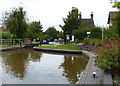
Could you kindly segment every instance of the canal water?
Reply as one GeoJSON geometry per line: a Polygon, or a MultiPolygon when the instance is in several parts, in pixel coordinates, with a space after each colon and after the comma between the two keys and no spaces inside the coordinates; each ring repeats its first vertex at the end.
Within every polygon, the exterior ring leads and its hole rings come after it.
{"type": "Polygon", "coordinates": [[[37,51],[33,51],[35,50],[24,48],[26,49],[19,49],[8,51],[6,51],[2,52],[2,56],[0,58],[0,71],[2,71],[2,84],[77,84],[79,81],[81,73],[85,68],[87,64],[88,60],[85,56],[78,54],[71,54],[53,53],[43,52],[37,51]]]}

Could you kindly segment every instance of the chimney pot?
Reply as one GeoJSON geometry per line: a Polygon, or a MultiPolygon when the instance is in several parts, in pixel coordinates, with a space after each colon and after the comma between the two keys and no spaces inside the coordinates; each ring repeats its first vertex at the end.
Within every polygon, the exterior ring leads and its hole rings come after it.
{"type": "Polygon", "coordinates": [[[80,11],[79,14],[79,19],[81,19],[81,15],[82,16],[80,11]]]}
{"type": "Polygon", "coordinates": [[[91,12],[91,18],[93,21],[93,12],[91,12]]]}

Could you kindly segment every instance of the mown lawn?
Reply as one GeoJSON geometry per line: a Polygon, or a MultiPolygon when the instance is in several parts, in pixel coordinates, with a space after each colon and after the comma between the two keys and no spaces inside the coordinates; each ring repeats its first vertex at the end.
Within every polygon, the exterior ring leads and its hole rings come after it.
{"type": "Polygon", "coordinates": [[[81,50],[75,45],[77,44],[65,44],[63,45],[59,45],[55,46],[57,45],[48,46],[44,46],[34,47],[37,48],[43,48],[52,49],[56,49],[69,50],[81,50]]]}

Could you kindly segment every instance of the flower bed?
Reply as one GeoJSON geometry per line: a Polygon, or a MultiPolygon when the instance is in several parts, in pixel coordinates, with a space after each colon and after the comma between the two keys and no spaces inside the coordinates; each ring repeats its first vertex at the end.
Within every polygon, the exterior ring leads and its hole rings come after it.
{"type": "Polygon", "coordinates": [[[105,70],[118,69],[120,68],[120,53],[119,52],[120,46],[119,41],[120,43],[120,39],[114,40],[109,39],[105,40],[102,44],[102,46],[97,49],[98,55],[97,59],[96,57],[96,62],[97,66],[105,70]]]}

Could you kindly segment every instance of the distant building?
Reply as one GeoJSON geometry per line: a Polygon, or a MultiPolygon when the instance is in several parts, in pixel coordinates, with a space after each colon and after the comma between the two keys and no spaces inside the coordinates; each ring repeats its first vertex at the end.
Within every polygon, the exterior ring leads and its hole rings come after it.
{"type": "Polygon", "coordinates": [[[79,17],[82,21],[83,22],[87,24],[89,26],[94,26],[93,13],[92,11],[90,16],[92,17],[90,18],[81,18],[82,16],[80,11],[79,16],[79,17]]]}
{"type": "Polygon", "coordinates": [[[111,25],[112,27],[113,21],[113,20],[117,12],[118,11],[112,11],[110,12],[109,13],[107,25],[108,23],[110,27],[111,25]]]}
{"type": "MultiPolygon", "coordinates": [[[[78,17],[81,21],[82,19],[82,22],[86,23],[86,25],[91,27],[94,26],[93,13],[94,12],[91,12],[90,17],[91,18],[82,18],[81,11],[78,15],[78,17]]],[[[65,44],[71,41],[72,41],[72,37],[74,37],[72,34],[72,32],[66,32],[65,35],[64,40],[65,44]]],[[[71,12],[76,12],[76,9],[78,12],[78,8],[74,7],[73,6],[71,12]]]]}
{"type": "MultiPolygon", "coordinates": [[[[94,26],[93,13],[92,11],[90,15],[91,18],[82,18],[82,15],[80,11],[79,13],[79,17],[78,15],[79,19],[80,19],[89,26],[94,26]]],[[[73,11],[78,10],[78,8],[74,7],[72,7],[72,12],[75,12],[73,11]]]]}

